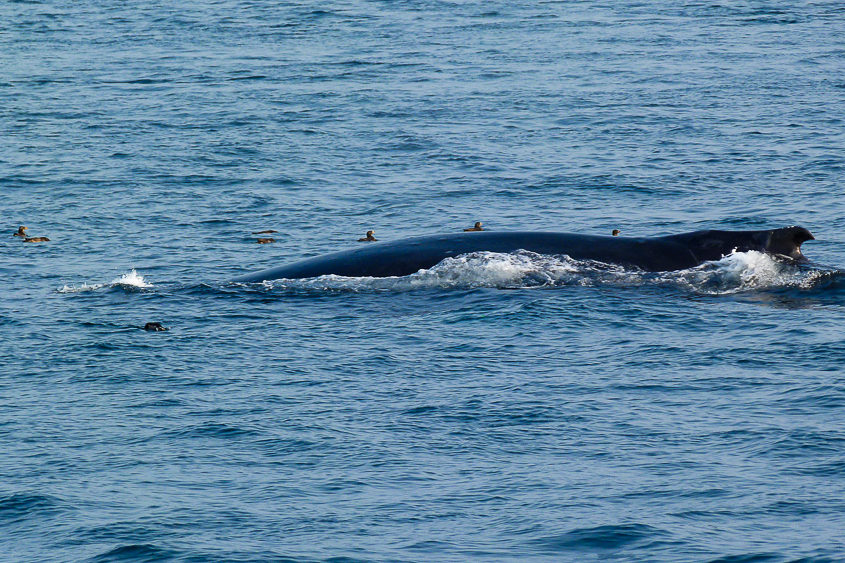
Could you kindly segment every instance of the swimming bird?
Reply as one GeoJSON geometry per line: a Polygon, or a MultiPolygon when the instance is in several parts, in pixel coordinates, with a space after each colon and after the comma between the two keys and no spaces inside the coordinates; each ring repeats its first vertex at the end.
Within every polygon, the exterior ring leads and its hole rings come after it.
{"type": "Polygon", "coordinates": [[[27,236],[25,232],[28,228],[24,226],[20,226],[17,232],[12,235],[14,236],[21,237],[25,237],[27,236]]]}
{"type": "Polygon", "coordinates": [[[272,238],[258,238],[257,241],[258,244],[266,244],[276,242],[276,239],[272,238]]]}
{"type": "Polygon", "coordinates": [[[612,236],[617,236],[619,235],[621,231],[618,229],[613,229],[612,234],[612,236]]]}
{"type": "Polygon", "coordinates": [[[377,241],[377,240],[374,236],[374,230],[370,230],[366,232],[366,236],[367,237],[358,239],[358,242],[377,241]]]}
{"type": "Polygon", "coordinates": [[[279,233],[277,232],[279,231],[270,229],[268,230],[264,230],[250,233],[253,234],[270,234],[279,233]]]}
{"type": "Polygon", "coordinates": [[[143,328],[147,331],[165,331],[169,330],[168,328],[163,326],[160,322],[147,322],[143,328]]]}
{"type": "Polygon", "coordinates": [[[481,231],[485,230],[482,227],[482,222],[475,222],[474,226],[470,228],[463,229],[464,232],[481,231]]]}
{"type": "Polygon", "coordinates": [[[24,244],[25,243],[46,242],[51,240],[47,237],[28,237],[23,240],[24,244]]]}

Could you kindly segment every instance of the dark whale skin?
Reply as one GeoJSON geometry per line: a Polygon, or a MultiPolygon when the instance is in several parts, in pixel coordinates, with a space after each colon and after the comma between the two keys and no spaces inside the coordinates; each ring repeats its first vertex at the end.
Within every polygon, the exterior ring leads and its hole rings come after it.
{"type": "Polygon", "coordinates": [[[405,276],[434,266],[446,258],[479,251],[506,253],[522,250],[548,255],[565,255],[578,260],[593,260],[651,271],[668,271],[690,268],[707,261],[717,260],[734,251],[756,250],[798,261],[806,261],[799,248],[802,243],[815,237],[806,229],[794,226],[779,229],[756,231],[723,231],[709,230],[659,237],[617,237],[548,232],[463,232],[403,239],[395,241],[372,243],[348,250],[327,254],[236,278],[234,282],[256,282],[268,280],[309,278],[330,274],[353,277],[378,277],[405,276]]]}

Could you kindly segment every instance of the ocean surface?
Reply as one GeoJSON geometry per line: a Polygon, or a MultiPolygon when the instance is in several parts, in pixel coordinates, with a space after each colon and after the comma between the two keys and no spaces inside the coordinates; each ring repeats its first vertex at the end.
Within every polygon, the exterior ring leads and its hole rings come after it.
{"type": "Polygon", "coordinates": [[[845,561],[845,177],[845,5],[840,1],[405,1],[281,2],[266,0],[6,1],[0,3],[0,536],[2,562],[225,561],[845,561]],[[704,229],[762,229],[802,224],[818,238],[803,245],[812,266],[799,268],[756,252],[737,253],[690,270],[652,274],[558,256],[476,253],[403,278],[323,278],[238,285],[236,276],[351,246],[371,228],[380,240],[459,231],[477,221],[492,231],[537,230],[648,237],[704,229]],[[12,235],[21,224],[50,242],[26,244],[12,235]],[[278,230],[273,244],[255,244],[264,229],[278,230]],[[151,320],[170,328],[165,333],[142,330],[151,320]]]}

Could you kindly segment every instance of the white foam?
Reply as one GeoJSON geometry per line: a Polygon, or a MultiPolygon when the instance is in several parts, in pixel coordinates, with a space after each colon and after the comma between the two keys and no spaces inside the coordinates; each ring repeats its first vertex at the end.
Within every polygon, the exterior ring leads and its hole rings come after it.
{"type": "Polygon", "coordinates": [[[594,261],[575,260],[565,255],[550,256],[520,251],[512,253],[477,252],[446,259],[430,269],[424,269],[408,276],[383,278],[349,277],[330,275],[300,280],[276,280],[263,282],[266,288],[276,289],[317,291],[405,291],[430,288],[467,289],[482,287],[501,288],[526,288],[572,286],[603,286],[630,287],[646,285],[669,285],[704,294],[726,294],[783,287],[810,288],[822,273],[812,270],[799,268],[792,264],[755,251],[733,253],[717,261],[705,263],[693,268],[672,272],[652,273],[594,261]]]}
{"type": "Polygon", "coordinates": [[[111,281],[112,286],[116,285],[129,286],[141,288],[146,288],[153,287],[153,285],[145,280],[142,275],[138,274],[134,268],[111,281]]]}
{"type": "Polygon", "coordinates": [[[154,285],[148,282],[134,268],[114,279],[109,283],[89,284],[84,282],[80,285],[65,285],[57,290],[58,293],[77,293],[91,291],[95,291],[103,288],[122,287],[127,289],[136,288],[150,288],[154,285]]]}
{"type": "Polygon", "coordinates": [[[591,285],[590,277],[622,274],[627,272],[621,267],[589,261],[578,261],[564,255],[550,256],[523,251],[513,253],[477,252],[446,259],[429,269],[422,269],[410,276],[381,278],[363,277],[349,277],[330,275],[298,280],[274,280],[263,282],[266,288],[302,290],[353,291],[407,291],[421,289],[467,289],[484,287],[497,288],[531,288],[562,285],[591,285]]]}
{"type": "Polygon", "coordinates": [[[58,293],[77,293],[81,292],[92,291],[102,288],[106,284],[88,284],[83,282],[80,286],[69,285],[65,285],[57,290],[58,293]]]}
{"type": "Polygon", "coordinates": [[[574,261],[566,257],[549,257],[527,252],[508,254],[489,252],[477,252],[446,259],[430,269],[424,269],[405,278],[410,289],[421,287],[458,287],[462,288],[483,287],[510,287],[528,285],[533,286],[547,284],[566,274],[579,271],[574,261]]]}
{"type": "Polygon", "coordinates": [[[694,291],[706,294],[728,294],[756,290],[771,289],[785,287],[811,287],[818,274],[813,270],[802,270],[792,263],[777,259],[768,254],[756,251],[746,252],[734,252],[718,261],[706,262],[694,268],[665,274],[661,277],[663,281],[674,282],[688,287],[694,291]]]}

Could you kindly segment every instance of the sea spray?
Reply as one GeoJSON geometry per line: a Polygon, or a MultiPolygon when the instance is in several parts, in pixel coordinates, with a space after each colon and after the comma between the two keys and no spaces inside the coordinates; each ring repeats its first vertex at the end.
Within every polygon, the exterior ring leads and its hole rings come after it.
{"type": "Polygon", "coordinates": [[[78,293],[118,287],[130,290],[133,289],[144,289],[153,287],[153,284],[149,282],[133,268],[129,271],[115,278],[110,283],[97,283],[91,284],[84,282],[79,285],[70,285],[66,284],[57,290],[58,293],[78,293]]]}

